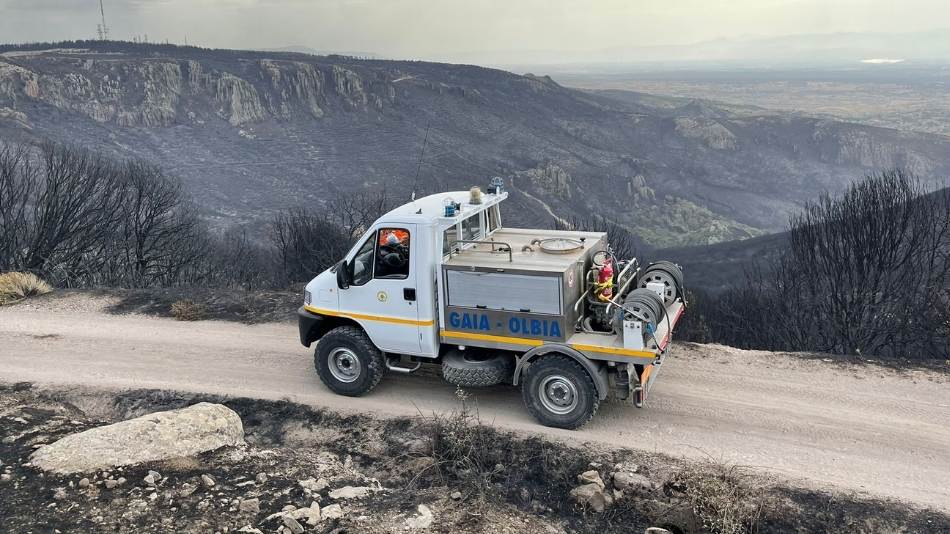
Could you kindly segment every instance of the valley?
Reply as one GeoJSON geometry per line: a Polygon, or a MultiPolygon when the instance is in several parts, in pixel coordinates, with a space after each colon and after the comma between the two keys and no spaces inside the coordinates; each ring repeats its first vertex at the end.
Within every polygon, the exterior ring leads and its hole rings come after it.
{"type": "Polygon", "coordinates": [[[628,92],[590,93],[564,87],[545,75],[520,75],[480,67],[407,61],[364,60],[345,57],[92,41],[86,42],[0,47],[0,140],[68,141],[119,156],[146,158],[181,176],[209,223],[220,228],[239,225],[258,232],[277,210],[295,206],[319,211],[326,200],[366,189],[384,189],[398,200],[435,191],[485,186],[493,175],[505,178],[512,196],[507,224],[552,227],[554,212],[567,219],[597,214],[630,229],[649,248],[705,244],[748,238],[783,229],[789,214],[823,190],[837,191],[872,170],[901,166],[936,184],[950,169],[950,139],[748,107],[723,106],[700,100],[679,100],[628,92]]]}

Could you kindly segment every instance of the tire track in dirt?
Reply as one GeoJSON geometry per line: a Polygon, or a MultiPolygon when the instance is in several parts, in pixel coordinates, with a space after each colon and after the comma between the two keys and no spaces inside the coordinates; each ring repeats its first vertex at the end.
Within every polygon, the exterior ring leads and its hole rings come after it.
{"type": "MultiPolygon", "coordinates": [[[[945,481],[950,469],[950,387],[946,375],[921,371],[898,372],[873,366],[845,366],[792,356],[709,345],[679,344],[668,359],[643,411],[618,402],[606,403],[591,423],[575,432],[540,427],[529,417],[515,387],[494,387],[472,392],[483,422],[519,432],[543,434],[559,440],[644,449],[697,458],[710,457],[775,472],[799,484],[821,488],[842,488],[950,511],[950,490],[945,481]]],[[[0,309],[0,380],[89,385],[107,388],[162,388],[274,399],[283,398],[339,411],[369,413],[381,416],[408,416],[449,411],[457,407],[453,386],[440,381],[434,368],[409,376],[389,374],[371,395],[357,399],[335,396],[320,384],[312,367],[312,352],[299,345],[294,324],[247,325],[214,321],[187,323],[141,316],[113,316],[91,309],[73,310],[54,301],[52,306],[19,305],[0,309]]]]}

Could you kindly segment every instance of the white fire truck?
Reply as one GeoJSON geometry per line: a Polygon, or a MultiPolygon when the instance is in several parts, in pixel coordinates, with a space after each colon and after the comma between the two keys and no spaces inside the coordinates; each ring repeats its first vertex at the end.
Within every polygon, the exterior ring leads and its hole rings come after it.
{"type": "Polygon", "coordinates": [[[671,335],[685,308],[683,277],[678,265],[660,261],[641,268],[637,259],[616,258],[608,245],[606,233],[504,228],[501,207],[508,194],[497,184],[483,194],[477,189],[437,194],[407,203],[380,217],[341,261],[309,282],[299,316],[300,342],[308,347],[317,342],[314,364],[321,380],[338,395],[359,396],[370,392],[387,372],[411,373],[427,363],[441,365],[444,379],[459,386],[520,385],[526,409],[544,425],[574,429],[589,421],[608,394],[641,408],[670,348],[671,335]]]}

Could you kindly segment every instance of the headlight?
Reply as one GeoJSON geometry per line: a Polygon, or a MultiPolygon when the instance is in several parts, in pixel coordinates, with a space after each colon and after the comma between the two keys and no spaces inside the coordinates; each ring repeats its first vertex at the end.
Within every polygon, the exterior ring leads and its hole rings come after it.
{"type": "Polygon", "coordinates": [[[312,301],[312,296],[310,291],[306,290],[305,291],[304,300],[304,304],[306,305],[310,305],[312,301]]]}

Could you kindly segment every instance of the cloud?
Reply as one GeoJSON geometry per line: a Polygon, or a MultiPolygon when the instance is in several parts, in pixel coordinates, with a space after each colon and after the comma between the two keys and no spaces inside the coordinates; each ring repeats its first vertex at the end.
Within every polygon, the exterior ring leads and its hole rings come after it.
{"type": "MultiPolygon", "coordinates": [[[[922,31],[950,18],[950,6],[943,0],[906,0],[898,6],[891,0],[732,0],[725,2],[686,0],[663,2],[652,0],[131,0],[103,0],[112,38],[126,39],[147,34],[152,40],[189,43],[222,48],[277,48],[294,44],[321,50],[364,51],[386,57],[493,63],[555,61],[570,57],[624,59],[622,51],[644,46],[679,45],[746,35],[775,36],[806,33],[888,31],[922,31]]],[[[0,0],[0,39],[9,42],[46,41],[93,38],[99,19],[97,0],[0,0]]]]}

